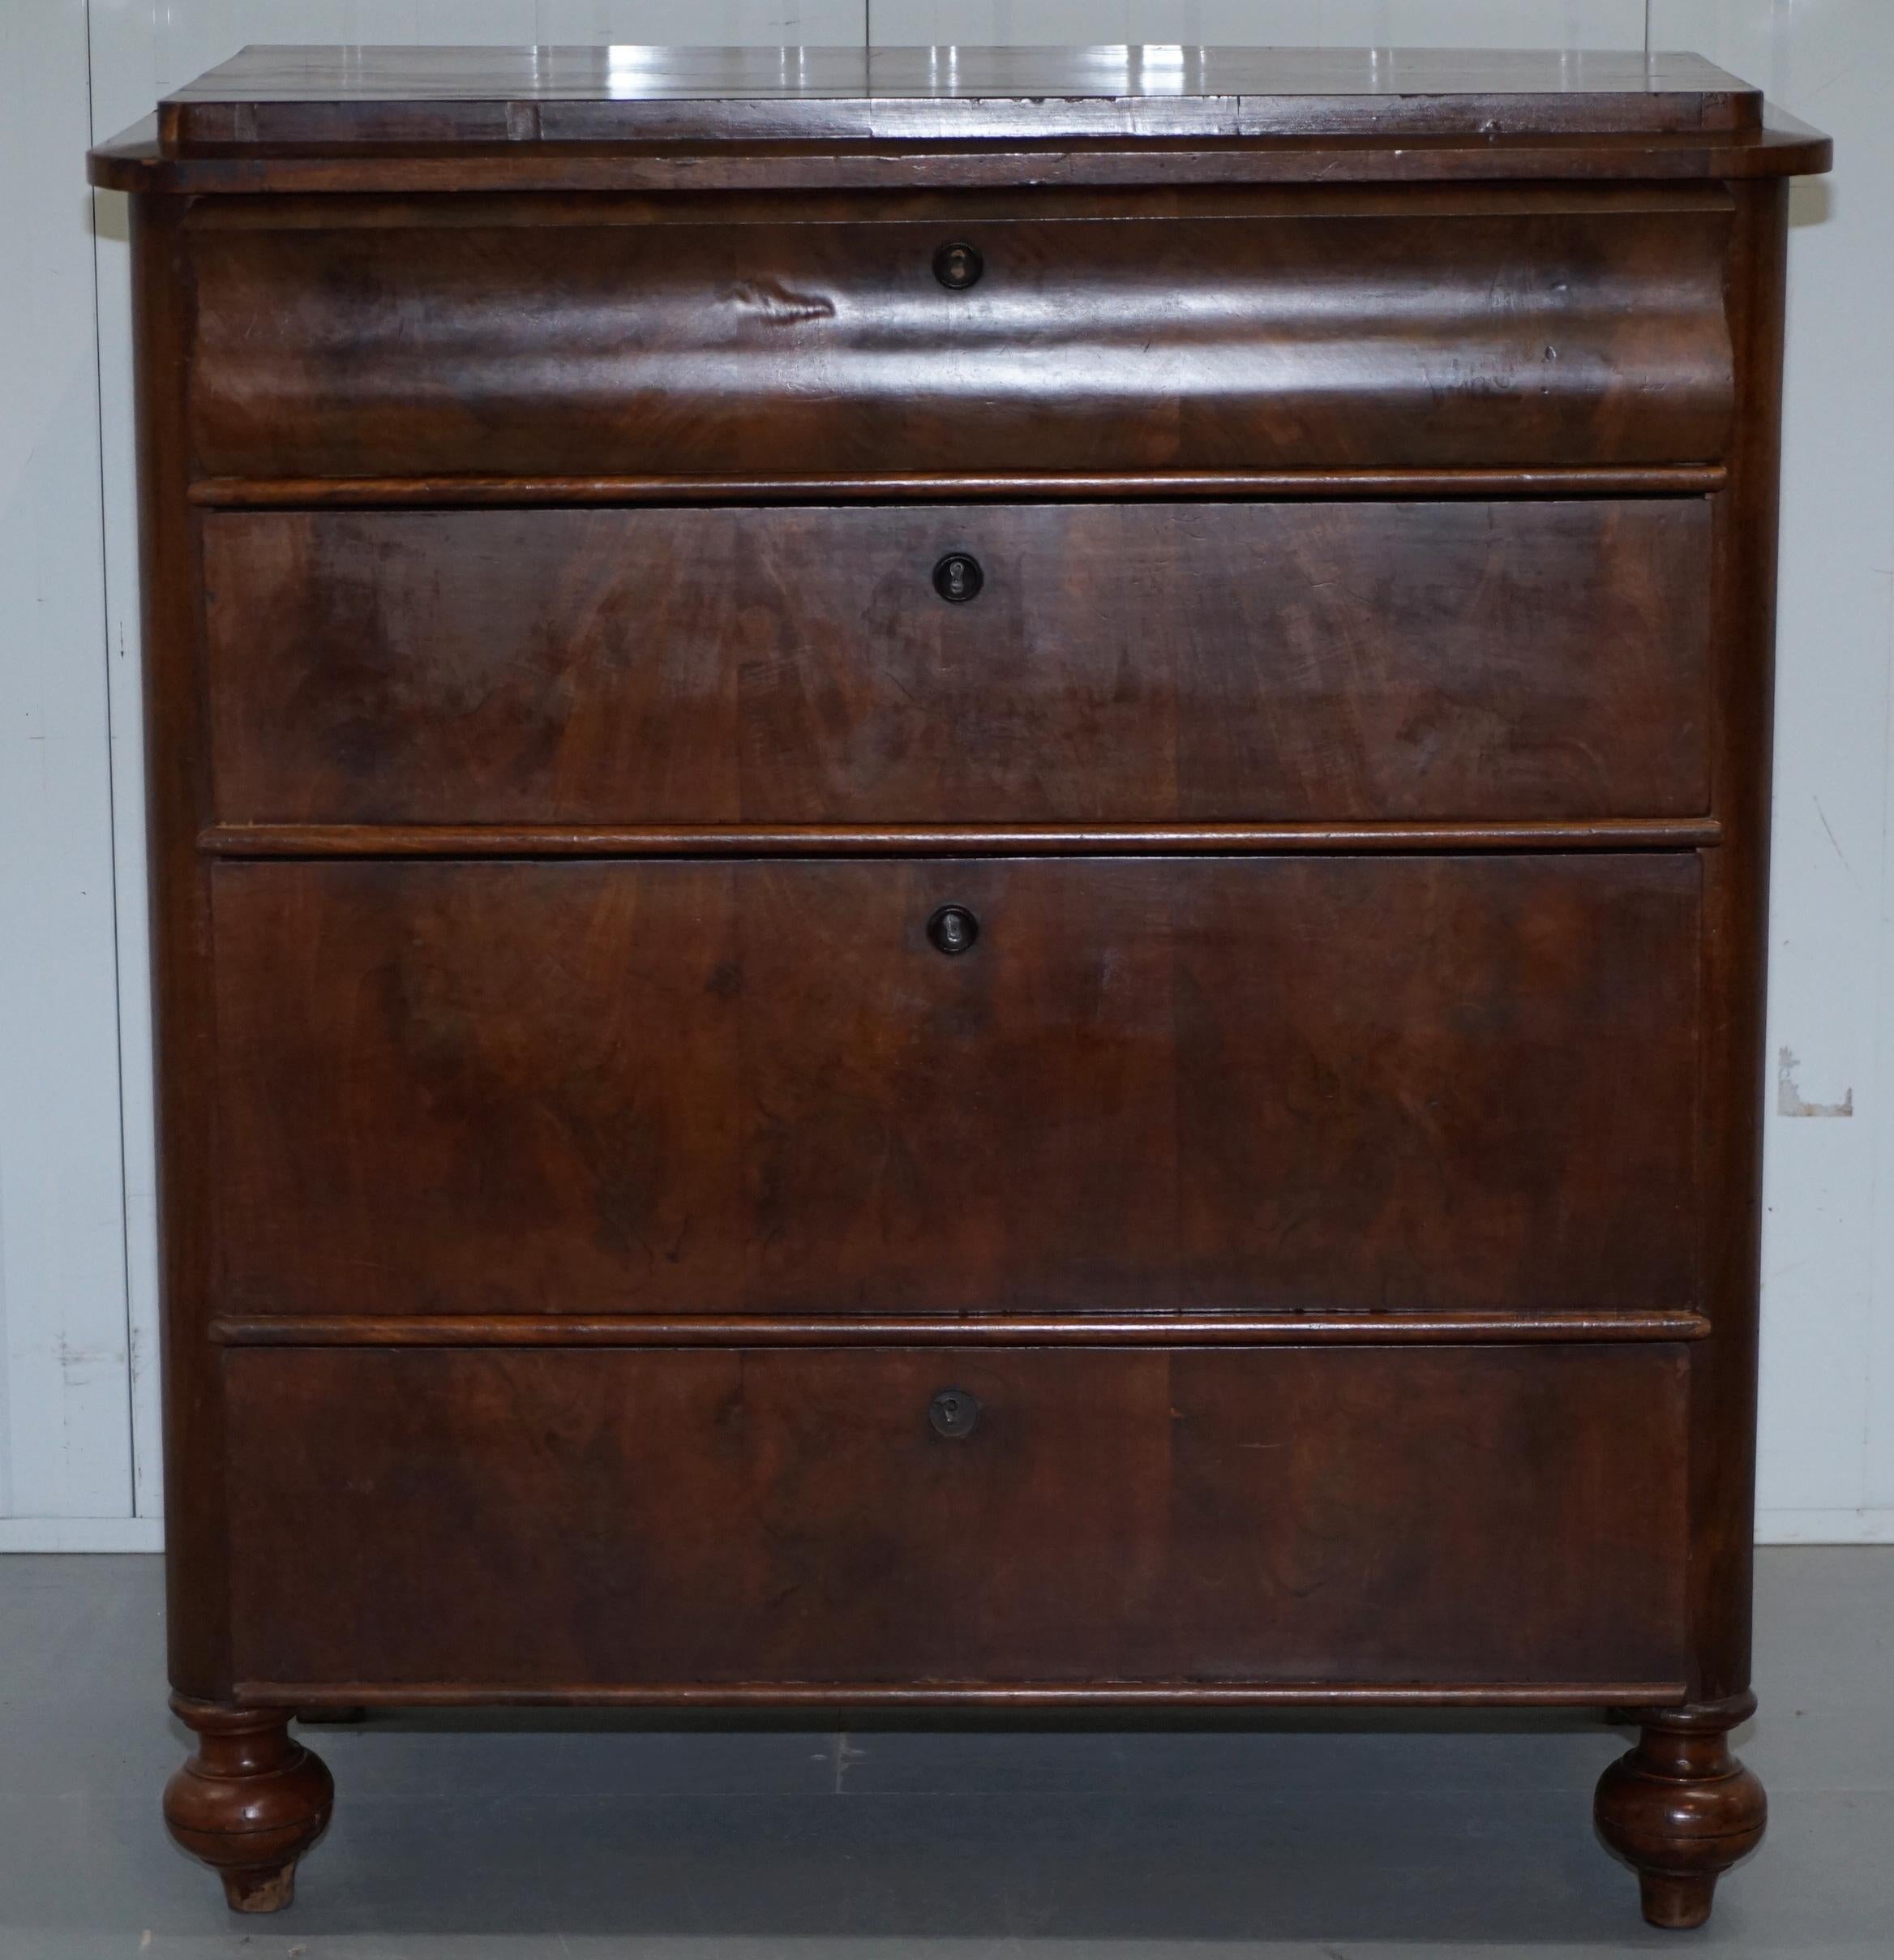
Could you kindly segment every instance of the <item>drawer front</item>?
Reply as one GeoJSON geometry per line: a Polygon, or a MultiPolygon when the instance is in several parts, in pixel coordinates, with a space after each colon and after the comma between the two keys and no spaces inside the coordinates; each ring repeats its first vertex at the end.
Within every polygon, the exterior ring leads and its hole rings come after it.
{"type": "Polygon", "coordinates": [[[1061,471],[1685,463],[1716,459],[1726,445],[1734,398],[1723,285],[1729,211],[1720,195],[1560,190],[1541,194],[1433,194],[1420,212],[1320,195],[1267,216],[722,224],[603,221],[601,199],[576,223],[553,201],[454,199],[454,222],[417,223],[414,208],[336,198],[256,213],[242,199],[204,208],[189,238],[194,304],[190,433],[202,471],[246,476],[1061,471]],[[935,270],[941,247],[958,242],[980,255],[978,282],[952,290],[935,270]]]}
{"type": "Polygon", "coordinates": [[[1707,622],[1712,520],[1703,500],[217,514],[204,528],[216,807],[226,821],[871,823],[1570,818],[1700,813],[1707,805],[1707,622]],[[971,600],[942,597],[936,568],[960,554],[979,568],[971,600]]]}
{"type": "Polygon", "coordinates": [[[521,1688],[743,1683],[1682,1681],[1686,1370],[1674,1348],[1494,1350],[615,1352],[242,1350],[227,1355],[235,1673],[246,1683],[456,1683],[521,1688]]]}
{"type": "Polygon", "coordinates": [[[1695,1303],[1699,868],[1692,856],[477,864],[224,864],[216,873],[219,1297],[245,1313],[939,1313],[1159,1309],[1664,1310],[1695,1303]],[[965,908],[958,952],[938,914],[965,908]]]}

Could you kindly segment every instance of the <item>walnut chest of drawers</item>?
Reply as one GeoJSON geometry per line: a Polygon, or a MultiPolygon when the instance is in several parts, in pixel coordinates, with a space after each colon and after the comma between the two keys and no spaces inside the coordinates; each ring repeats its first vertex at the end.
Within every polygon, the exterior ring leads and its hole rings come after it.
{"type": "Polygon", "coordinates": [[[199,1737],[166,1815],[245,1910],[278,1906],[330,1808],[328,1773],[287,1731],[294,1712],[409,1703],[1246,1709],[1296,1704],[1587,1705],[1630,1710],[1641,1738],[1600,1785],[1596,1816],[1660,1924],[1692,1924],[1763,1825],[1763,1793],[1725,1739],[1747,1713],[1764,861],[1785,177],[1827,165],[1826,146],[1696,59],[1143,52],[251,51],[94,156],[95,180],[134,192],[162,1162],[173,1704],[199,1737]]]}

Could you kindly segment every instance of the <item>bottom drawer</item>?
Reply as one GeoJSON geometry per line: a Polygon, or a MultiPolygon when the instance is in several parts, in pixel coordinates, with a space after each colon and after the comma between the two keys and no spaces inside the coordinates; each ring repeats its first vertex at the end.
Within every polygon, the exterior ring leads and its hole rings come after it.
{"type": "Polygon", "coordinates": [[[1677,1347],[1571,1346],[1535,1349],[795,1350],[234,1349],[227,1357],[235,1675],[241,1683],[595,1689],[776,1683],[1651,1682],[1682,1679],[1686,1356],[1677,1347]]]}

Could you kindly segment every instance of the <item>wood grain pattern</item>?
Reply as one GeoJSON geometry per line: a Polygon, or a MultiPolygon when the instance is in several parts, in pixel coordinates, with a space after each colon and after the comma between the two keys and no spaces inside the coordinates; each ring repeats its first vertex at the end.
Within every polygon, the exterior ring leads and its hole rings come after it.
{"type": "Polygon", "coordinates": [[[1787,190],[1754,186],[1742,195],[1735,249],[1745,275],[1733,284],[1733,324],[1745,400],[1750,404],[1720,515],[1713,631],[1723,666],[1712,733],[1716,802],[1729,815],[1734,851],[1706,865],[1703,980],[1705,999],[1720,1002],[1721,1036],[1710,1052],[1701,1154],[1706,1171],[1705,1276],[1721,1336],[1692,1366],[1692,1616],[1697,1659],[1692,1700],[1718,1706],[1750,1689],[1760,1254],[1770,793],[1782,375],[1787,268],[1787,190]]]}
{"type": "Polygon", "coordinates": [[[240,1913],[274,1913],[293,1902],[297,1862],[326,1830],[332,1807],[333,1782],[323,1761],[289,1736],[284,1718],[201,1702],[174,1694],[170,1706],[196,1736],[193,1754],[166,1785],[163,1804],[166,1826],[178,1845],[218,1872],[230,1908],[240,1913]]]}
{"type": "Polygon", "coordinates": [[[709,476],[202,478],[190,484],[190,501],[208,508],[302,509],[684,504],[725,504],[999,501],[1331,497],[1484,498],[1705,495],[1726,487],[1729,474],[1721,465],[1521,470],[1386,470],[1103,473],[873,473],[853,475],[743,477],[725,474],[709,476]]]}
{"type": "Polygon", "coordinates": [[[222,864],[217,868],[221,1302],[232,1313],[872,1313],[1301,1309],[1674,1310],[1695,1303],[1696,864],[1691,858],[1635,857],[483,865],[222,864]],[[971,955],[943,959],[923,929],[947,902],[971,906],[983,929],[971,955]]]}
{"type": "Polygon", "coordinates": [[[1096,1720],[1119,1709],[1195,1718],[1245,1716],[1270,1709],[1653,1709],[1684,1702],[1681,1681],[1534,1681],[1258,1683],[1006,1682],[644,1683],[623,1685],[572,1682],[524,1686],[486,1682],[308,1683],[256,1680],[238,1683],[234,1706],[310,1710],[302,1718],[343,1720],[366,1708],[430,1709],[602,1707],[675,1710],[726,1709],[752,1713],[947,1711],[962,1717],[992,1713],[1002,1721],[1052,1711],[1082,1712],[1096,1720]]]}
{"type": "Polygon", "coordinates": [[[1786,173],[1828,167],[1828,143],[1702,64],[1100,51],[812,62],[792,88],[736,55],[252,55],[91,159],[93,181],[134,191],[164,1240],[171,1675],[202,1743],[170,1821],[246,1909],[273,1909],[328,1808],[327,1774],[287,1742],[287,1712],[409,1702],[1237,1711],[1283,1705],[1619,1705],[1643,1738],[1601,1786],[1597,1816],[1660,1924],[1695,1924],[1764,1812],[1723,1737],[1748,1711],[1759,1072],[1786,173]],[[930,568],[949,551],[982,562],[979,598],[943,605],[930,568]]]}
{"type": "Polygon", "coordinates": [[[619,1354],[230,1350],[238,1669],[249,1681],[547,1683],[1341,1681],[1669,1679],[1681,1662],[1682,1374],[1674,1350],[1043,1353],[1028,1351],[619,1354]],[[948,1440],[929,1426],[930,1398],[951,1384],[982,1405],[972,1433],[948,1440]],[[325,1574],[321,1607],[306,1601],[309,1571],[325,1574]],[[1488,1609],[1469,1623],[1469,1589],[1488,1609]]]}
{"type": "Polygon", "coordinates": [[[971,133],[952,143],[895,139],[829,146],[739,139],[683,150],[672,144],[508,144],[435,149],[402,144],[382,149],[328,146],[302,153],[234,148],[180,158],[161,147],[155,117],[89,153],[88,177],[96,186],[131,193],[226,198],[496,193],[598,195],[872,192],[1163,191],[1209,187],[1295,187],[1320,196],[1347,185],[1412,187],[1418,193],[1440,184],[1622,186],[1733,184],[1828,171],[1833,165],[1829,139],[1772,108],[1768,125],[1756,135],[1647,135],[1581,141],[1566,136],[1348,142],[1273,137],[1150,144],[1107,139],[983,139],[971,133]]]}
{"type": "Polygon", "coordinates": [[[90,152],[88,175],[97,187],[151,196],[437,196],[440,192],[676,196],[911,192],[918,186],[942,192],[1125,192],[1269,187],[1325,194],[1346,184],[1401,184],[1421,192],[1438,184],[1736,184],[1820,173],[1833,167],[1833,142],[1774,109],[1768,128],[1755,137],[1623,137],[1599,144],[1553,137],[1337,144],[1320,139],[1176,143],[966,141],[957,143],[760,143],[679,153],[668,145],[470,145],[454,154],[402,145],[384,151],[220,151],[207,157],[173,157],[160,148],[154,117],[90,152]]]}
{"type": "Polygon", "coordinates": [[[1092,47],[799,48],[787,63],[779,49],[617,47],[251,47],[163,101],[159,133],[171,149],[259,145],[904,139],[1245,136],[1402,139],[1548,135],[1752,135],[1761,127],[1761,92],[1695,55],[1396,49],[1092,47]]]}
{"type": "Polygon", "coordinates": [[[137,399],[139,416],[139,511],[151,920],[163,1363],[167,1645],[171,1687],[193,1701],[213,1703],[229,1687],[228,1544],[224,1522],[223,1379],[202,1333],[202,1315],[212,1299],[211,1117],[215,1074],[208,867],[193,845],[210,812],[210,755],[200,680],[199,544],[184,483],[187,315],[182,244],[185,201],[157,195],[131,205],[137,399]]]}
{"type": "Polygon", "coordinates": [[[1722,278],[1728,212],[1562,197],[1490,212],[1468,191],[1457,214],[1189,217],[981,218],[970,228],[987,270],[971,291],[945,290],[932,269],[941,221],[569,225],[533,222],[515,204],[460,203],[451,225],[411,203],[373,223],[195,228],[192,431],[199,470],[212,475],[508,474],[1165,470],[1713,463],[1722,457],[1733,406],[1722,278]]]}
{"type": "Polygon", "coordinates": [[[1678,850],[1716,847],[1723,839],[1716,818],[1628,818],[1528,821],[1018,826],[736,825],[660,826],[213,824],[199,831],[199,848],[207,855],[243,859],[447,859],[691,857],[1231,855],[1262,852],[1336,854],[1678,850]]]}
{"type": "Polygon", "coordinates": [[[1638,1872],[1644,1918],[1654,1926],[1674,1930],[1699,1927],[1709,1918],[1717,1880],[1755,1849],[1767,1826],[1768,1806],[1760,1780],[1730,1753],[1728,1733],[1755,1713],[1755,1696],[1746,1692],[1717,1703],[1644,1710],[1639,1744],[1608,1769],[1598,1786],[1594,1814],[1597,1831],[1609,1847],[1638,1872]]]}
{"type": "Polygon", "coordinates": [[[1065,506],[212,515],[204,523],[207,632],[217,809],[226,820],[283,823],[921,824],[1556,818],[1699,813],[1706,805],[1708,505],[1697,499],[1583,502],[1065,506]],[[985,576],[973,603],[941,603],[930,574],[948,551],[972,553],[985,576]]]}
{"type": "Polygon", "coordinates": [[[1703,1340],[1712,1332],[1708,1320],[1690,1310],[1500,1310],[1442,1312],[1408,1310],[1258,1314],[1155,1311],[1125,1314],[784,1316],[727,1315],[582,1316],[568,1315],[221,1315],[209,1325],[210,1339],[221,1345],[287,1347],[741,1347],[903,1345],[1116,1346],[1450,1345],[1703,1340]]]}

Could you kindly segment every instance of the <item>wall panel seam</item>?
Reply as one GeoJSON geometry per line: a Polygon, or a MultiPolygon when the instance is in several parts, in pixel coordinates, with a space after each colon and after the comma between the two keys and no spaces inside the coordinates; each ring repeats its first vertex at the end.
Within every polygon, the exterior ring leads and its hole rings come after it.
{"type": "MultiPolygon", "coordinates": [[[[99,485],[97,564],[103,642],[97,650],[105,664],[102,692],[106,812],[111,847],[107,854],[111,921],[114,1061],[118,1117],[117,1144],[119,1189],[119,1250],[123,1306],[125,1413],[127,1473],[126,1515],[135,1516],[137,1486],[128,1164],[126,1146],[125,1069],[116,769],[113,746],[111,668],[112,620],[105,541],[105,374],[97,239],[100,193],[94,190],[88,199],[92,223],[90,264],[94,382],[95,467],[99,485]]],[[[98,143],[92,36],[92,0],[86,0],[84,13],[88,128],[91,141],[98,143]]]]}

